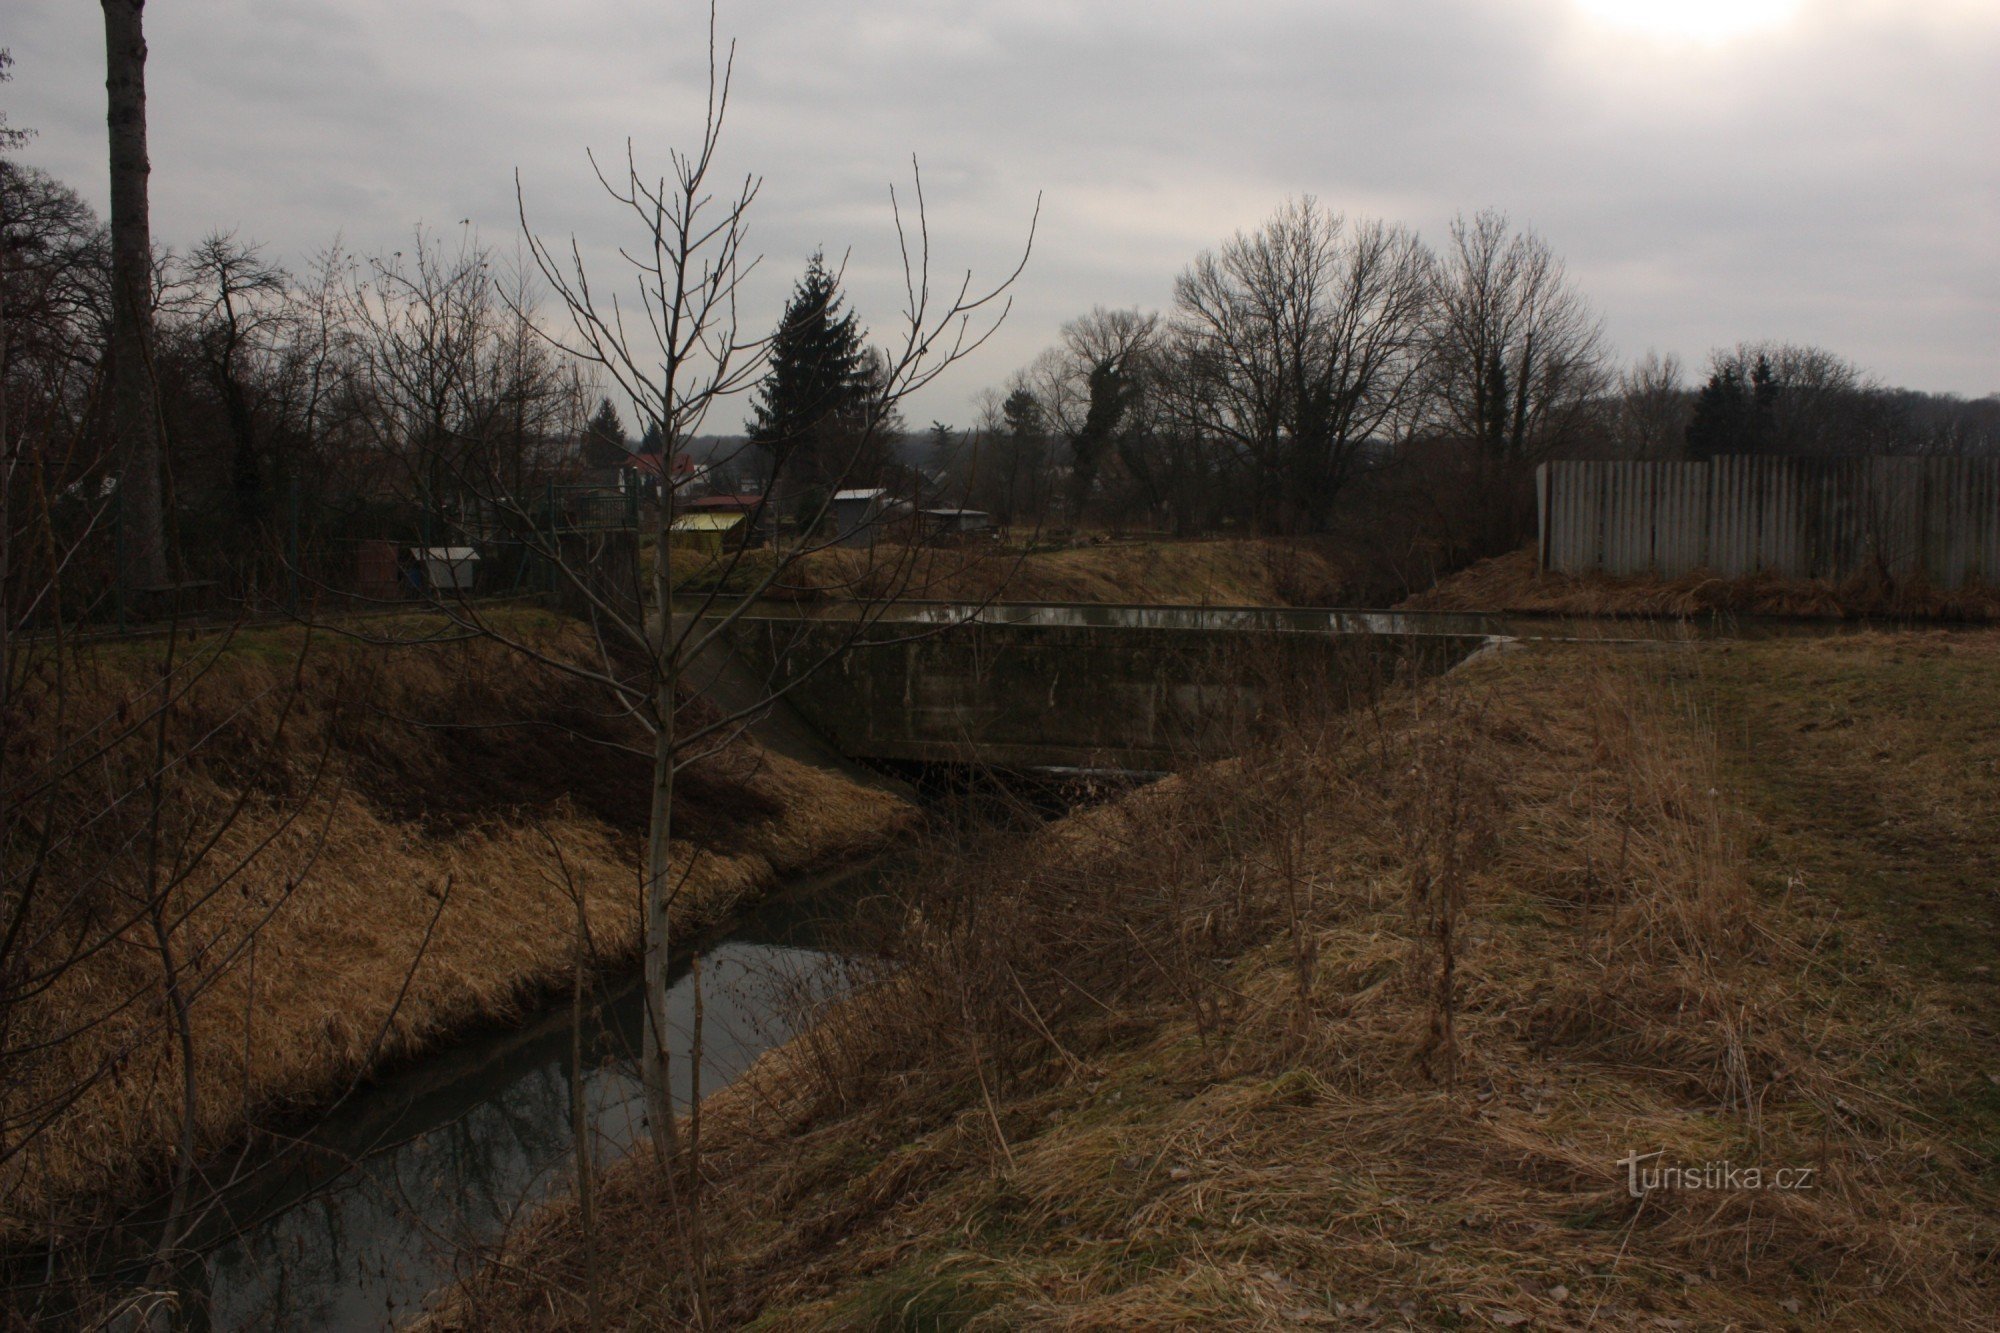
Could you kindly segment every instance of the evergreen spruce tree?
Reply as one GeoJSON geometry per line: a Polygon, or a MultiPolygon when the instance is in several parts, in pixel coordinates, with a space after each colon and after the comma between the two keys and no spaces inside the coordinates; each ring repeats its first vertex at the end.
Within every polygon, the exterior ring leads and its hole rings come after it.
{"type": "Polygon", "coordinates": [[[1760,353],[1752,370],[1750,380],[1751,392],[1741,453],[1769,453],[1775,447],[1777,430],[1777,407],[1780,390],[1774,368],[1768,355],[1760,353]]]}
{"type": "Polygon", "coordinates": [[[1007,432],[1015,440],[1039,444],[1043,441],[1045,426],[1041,404],[1027,388],[1016,387],[1005,399],[1001,409],[1007,432]]]}
{"type": "Polygon", "coordinates": [[[1703,460],[1716,456],[1744,452],[1751,429],[1752,406],[1750,396],[1734,366],[1723,366],[1714,371],[1697,396],[1686,430],[1687,456],[1692,459],[1703,460]]]}
{"type": "Polygon", "coordinates": [[[753,399],[753,415],[747,426],[750,439],[765,452],[771,477],[810,486],[855,485],[869,480],[867,461],[856,457],[867,425],[865,418],[873,383],[862,330],[853,311],[844,309],[837,278],[825,265],[823,254],[815,252],[793,292],[771,345],[769,368],[753,399]]]}
{"type": "Polygon", "coordinates": [[[606,397],[584,428],[582,448],[585,467],[596,468],[616,467],[629,463],[631,456],[624,427],[612,403],[606,397]]]}

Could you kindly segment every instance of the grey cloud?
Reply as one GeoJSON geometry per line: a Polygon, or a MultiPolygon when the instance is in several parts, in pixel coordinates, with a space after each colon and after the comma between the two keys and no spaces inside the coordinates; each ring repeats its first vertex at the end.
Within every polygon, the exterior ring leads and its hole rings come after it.
{"type": "MultiPolygon", "coordinates": [[[[725,165],[766,178],[754,225],[768,262],[755,294],[768,319],[811,248],[853,249],[849,288],[865,319],[884,333],[900,299],[886,197],[918,153],[946,263],[997,274],[1011,262],[1037,190],[1046,191],[1042,234],[1007,330],[913,412],[964,420],[971,395],[1032,356],[1064,320],[1096,303],[1162,305],[1178,268],[1234,228],[1253,225],[1288,193],[1309,191],[1349,211],[1390,214],[1439,239],[1453,212],[1495,203],[1550,237],[1629,354],[1654,346],[1698,361],[1710,346],[1766,335],[1825,343],[1898,382],[1977,393],[2000,390],[2000,263],[1991,240],[2000,216],[1999,17],[1961,2],[1804,4],[1793,26],[1708,50],[1591,30],[1563,0],[1060,4],[853,0],[808,5],[739,0],[721,18],[739,37],[739,74],[725,165]]],[[[655,163],[698,116],[704,39],[700,8],[629,0],[447,4],[432,0],[213,0],[150,10],[156,222],[163,239],[184,244],[212,225],[236,225],[298,261],[340,232],[358,250],[399,245],[413,223],[473,219],[488,239],[508,247],[518,166],[538,229],[577,234],[598,261],[617,237],[615,212],[593,194],[583,148],[618,153],[628,133],[655,163]]],[[[103,194],[101,37],[91,7],[64,0],[19,0],[9,36],[20,78],[6,91],[11,120],[43,129],[29,155],[97,198],[103,194]]]]}

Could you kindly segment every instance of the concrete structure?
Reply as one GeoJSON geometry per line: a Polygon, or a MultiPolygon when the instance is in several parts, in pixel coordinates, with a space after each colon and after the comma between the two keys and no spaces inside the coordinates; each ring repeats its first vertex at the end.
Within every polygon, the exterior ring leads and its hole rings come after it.
{"type": "Polygon", "coordinates": [[[733,636],[737,657],[756,678],[791,687],[787,704],[847,757],[872,760],[984,763],[1001,767],[1088,767],[1159,771],[1193,758],[1235,753],[1277,719],[1278,703],[1302,690],[1356,702],[1401,671],[1441,671],[1489,642],[1488,634],[1327,632],[1178,624],[1062,625],[980,620],[941,627],[906,618],[863,626],[839,619],[765,616],[742,619],[733,636]]]}
{"type": "Polygon", "coordinates": [[[1561,461],[1537,469],[1541,568],[1557,572],[1676,576],[1700,569],[1728,578],[1757,574],[1838,579],[1866,573],[1954,588],[1972,582],[2000,584],[2000,459],[1961,457],[1830,458],[1749,456],[1676,463],[1561,461]]]}

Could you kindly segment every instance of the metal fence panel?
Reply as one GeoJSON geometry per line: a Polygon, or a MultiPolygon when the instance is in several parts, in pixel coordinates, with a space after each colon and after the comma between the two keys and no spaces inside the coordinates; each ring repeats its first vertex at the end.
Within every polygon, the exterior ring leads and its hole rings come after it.
{"type": "Polygon", "coordinates": [[[2000,581],[2000,457],[1856,458],[1728,456],[1701,462],[1615,462],[1571,459],[1542,465],[1538,479],[1541,562],[1546,569],[1569,573],[1656,574],[1671,577],[1702,569],[1728,578],[1764,573],[1793,577],[1839,578],[1874,571],[1899,579],[1921,577],[1941,588],[2000,581]]]}

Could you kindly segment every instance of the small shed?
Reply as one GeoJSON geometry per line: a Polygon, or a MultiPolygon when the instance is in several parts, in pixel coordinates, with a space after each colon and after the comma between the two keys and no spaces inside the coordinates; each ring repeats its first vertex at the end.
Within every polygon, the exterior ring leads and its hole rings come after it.
{"type": "Polygon", "coordinates": [[[920,531],[925,541],[940,544],[959,544],[993,539],[998,534],[992,515],[988,511],[960,508],[931,508],[918,511],[920,531]]]}
{"type": "Polygon", "coordinates": [[[669,543],[673,548],[694,551],[717,557],[735,544],[739,544],[746,525],[746,515],[740,512],[711,512],[685,513],[672,521],[669,531],[669,543]]]}
{"type": "Polygon", "coordinates": [[[843,545],[865,545],[874,539],[873,529],[883,512],[886,488],[841,489],[833,494],[830,506],[834,527],[834,542],[843,545]]]}
{"type": "Polygon", "coordinates": [[[470,590],[475,586],[480,557],[476,548],[469,546],[433,546],[411,548],[410,555],[413,562],[413,576],[420,581],[420,586],[433,590],[470,590]]]}

